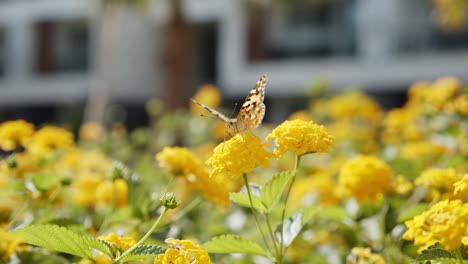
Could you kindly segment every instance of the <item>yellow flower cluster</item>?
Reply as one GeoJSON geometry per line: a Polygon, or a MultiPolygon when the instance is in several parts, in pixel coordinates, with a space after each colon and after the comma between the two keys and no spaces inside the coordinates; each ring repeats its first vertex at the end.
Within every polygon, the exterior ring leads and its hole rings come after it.
{"type": "Polygon", "coordinates": [[[276,147],[274,151],[275,156],[278,158],[282,156],[289,150],[298,156],[304,155],[310,153],[326,152],[332,143],[334,139],[330,134],[328,134],[324,126],[318,125],[311,121],[307,121],[299,119],[289,120],[284,122],[277,127],[268,135],[266,139],[269,140],[275,139],[276,147]]]}
{"type": "Polygon", "coordinates": [[[374,253],[372,253],[370,248],[355,247],[351,249],[351,254],[347,256],[346,263],[349,264],[385,264],[385,261],[382,255],[374,253]]]}
{"type": "Polygon", "coordinates": [[[178,240],[169,238],[164,241],[170,246],[165,253],[157,256],[154,261],[154,264],[188,264],[193,263],[208,264],[212,264],[211,260],[207,252],[202,246],[198,245],[193,242],[189,240],[178,240]]]}
{"type": "Polygon", "coordinates": [[[30,141],[27,142],[26,148],[34,155],[42,156],[43,155],[47,155],[53,152],[53,151],[66,149],[74,146],[73,134],[67,130],[62,128],[51,126],[45,126],[33,134],[30,141]]]}
{"type": "Polygon", "coordinates": [[[7,151],[11,151],[20,146],[24,146],[26,142],[29,138],[34,132],[34,125],[31,124],[23,120],[17,120],[13,121],[7,121],[0,124],[0,149],[7,151]]]}
{"type": "Polygon", "coordinates": [[[419,177],[414,180],[415,185],[422,185],[429,189],[430,191],[427,198],[431,200],[443,198],[441,199],[453,198],[454,185],[456,182],[462,179],[461,175],[457,175],[455,169],[451,168],[443,169],[433,168],[429,168],[421,173],[419,177]]]}
{"type": "Polygon", "coordinates": [[[229,198],[229,192],[236,191],[239,186],[238,181],[234,181],[224,177],[218,177],[216,174],[214,177],[210,177],[209,173],[204,167],[201,160],[193,153],[186,148],[178,147],[166,147],[159,153],[156,156],[160,166],[170,171],[176,175],[184,176],[185,183],[179,183],[185,185],[188,183],[190,187],[201,192],[206,199],[223,208],[226,208],[231,202],[229,198]]]}
{"type": "Polygon", "coordinates": [[[324,114],[328,115],[335,120],[349,120],[351,119],[374,123],[379,122],[383,114],[383,110],[376,101],[359,91],[352,91],[336,96],[330,99],[316,103],[314,107],[317,112],[325,112],[324,114]]]}
{"type": "Polygon", "coordinates": [[[209,166],[213,167],[212,176],[224,175],[235,179],[245,173],[249,173],[259,166],[266,168],[270,165],[271,153],[264,149],[269,145],[262,142],[260,138],[249,134],[238,134],[227,141],[222,143],[215,147],[213,154],[206,162],[209,166]]]}
{"type": "Polygon", "coordinates": [[[345,163],[340,172],[338,183],[341,194],[345,197],[349,197],[351,196],[355,198],[359,201],[374,201],[383,197],[384,194],[392,188],[392,172],[389,166],[383,161],[373,156],[358,156],[345,163]]]}
{"type": "Polygon", "coordinates": [[[468,235],[468,204],[464,203],[460,200],[444,200],[439,202],[426,211],[410,220],[406,221],[405,224],[408,229],[403,235],[403,239],[408,240],[414,240],[415,245],[421,246],[420,251],[437,242],[439,242],[445,249],[450,251],[458,248],[462,243],[462,239],[468,235]]]}

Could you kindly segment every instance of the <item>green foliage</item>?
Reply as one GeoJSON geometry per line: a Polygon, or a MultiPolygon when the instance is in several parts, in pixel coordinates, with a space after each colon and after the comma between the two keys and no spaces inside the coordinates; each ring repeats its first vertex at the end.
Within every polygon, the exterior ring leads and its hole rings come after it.
{"type": "MultiPolygon", "coordinates": [[[[250,201],[248,193],[246,192],[241,191],[241,192],[234,193],[230,193],[230,199],[237,204],[244,207],[250,208],[252,207],[250,201]]],[[[257,210],[263,213],[267,210],[260,199],[260,197],[256,195],[252,194],[251,196],[253,207],[257,210]]]]}
{"type": "Polygon", "coordinates": [[[212,239],[203,245],[206,250],[211,253],[237,253],[252,254],[264,256],[268,256],[260,245],[255,242],[241,237],[237,235],[223,235],[221,236],[212,238],[212,239]]]}
{"type": "Polygon", "coordinates": [[[52,225],[31,225],[24,228],[14,230],[10,232],[12,235],[19,236],[24,242],[41,247],[74,255],[84,258],[91,259],[92,255],[91,253],[92,249],[96,249],[111,257],[113,256],[112,247],[107,242],[87,236],[81,236],[63,227],[52,225]]]}
{"type": "Polygon", "coordinates": [[[261,190],[260,200],[265,207],[267,212],[270,212],[279,201],[283,192],[287,185],[287,184],[294,175],[293,171],[287,171],[273,176],[270,180],[266,182],[264,186],[261,190]]]}
{"type": "Polygon", "coordinates": [[[44,192],[49,190],[61,179],[56,175],[55,175],[48,173],[37,173],[39,174],[35,174],[31,175],[32,181],[34,185],[39,191],[44,192]]]}
{"type": "Polygon", "coordinates": [[[122,262],[126,262],[132,260],[138,259],[143,257],[156,256],[165,252],[165,248],[154,245],[141,245],[137,247],[136,247],[131,253],[123,257],[120,261],[122,264],[122,262]]]}
{"type": "Polygon", "coordinates": [[[422,251],[422,254],[417,257],[416,260],[417,263],[425,264],[426,263],[439,263],[444,264],[455,263],[456,256],[453,253],[449,252],[442,247],[439,243],[435,243],[435,244],[422,251]],[[435,262],[432,261],[437,261],[435,262]]]}

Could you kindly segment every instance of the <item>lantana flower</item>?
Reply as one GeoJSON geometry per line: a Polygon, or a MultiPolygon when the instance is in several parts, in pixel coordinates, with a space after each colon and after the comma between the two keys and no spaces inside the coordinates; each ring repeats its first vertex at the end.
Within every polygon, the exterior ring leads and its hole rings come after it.
{"type": "Polygon", "coordinates": [[[462,239],[468,235],[468,204],[464,203],[460,200],[444,200],[439,202],[426,211],[421,214],[416,216],[412,219],[404,222],[408,229],[403,235],[403,239],[408,240],[414,240],[414,245],[421,246],[420,251],[437,242],[439,242],[445,249],[450,251],[458,248],[462,243],[462,239]]]}
{"type": "Polygon", "coordinates": [[[23,145],[27,140],[34,132],[34,125],[23,120],[16,120],[12,121],[7,121],[0,124],[0,148],[6,151],[11,151],[18,147],[23,145]]]}
{"type": "Polygon", "coordinates": [[[178,240],[169,238],[164,241],[170,246],[164,253],[157,256],[154,261],[154,264],[169,264],[176,263],[185,264],[194,263],[213,264],[206,250],[202,246],[198,245],[193,242],[189,240],[178,240]]]}
{"type": "Polygon", "coordinates": [[[291,151],[297,156],[305,155],[309,153],[326,152],[332,143],[334,139],[330,134],[328,134],[324,126],[318,125],[311,121],[307,121],[299,119],[287,120],[274,129],[266,138],[268,140],[274,139],[275,141],[276,147],[274,151],[276,158],[283,156],[287,151],[291,151]]]}
{"type": "Polygon", "coordinates": [[[250,173],[255,168],[259,166],[265,168],[269,166],[272,154],[265,149],[269,145],[262,142],[260,138],[247,133],[244,135],[238,134],[227,141],[216,146],[211,157],[205,162],[214,168],[211,175],[224,175],[235,178],[245,173],[250,173]]]}
{"type": "Polygon", "coordinates": [[[32,153],[36,155],[47,155],[54,151],[66,149],[74,146],[74,141],[73,134],[69,131],[63,128],[52,126],[45,126],[36,132],[28,142],[26,148],[32,153]]]}
{"type": "Polygon", "coordinates": [[[392,188],[392,172],[389,166],[383,161],[373,156],[359,156],[352,159],[345,163],[340,172],[338,181],[340,190],[343,196],[347,197],[351,196],[355,198],[359,201],[365,201],[363,200],[374,201],[382,196],[392,188]]]}

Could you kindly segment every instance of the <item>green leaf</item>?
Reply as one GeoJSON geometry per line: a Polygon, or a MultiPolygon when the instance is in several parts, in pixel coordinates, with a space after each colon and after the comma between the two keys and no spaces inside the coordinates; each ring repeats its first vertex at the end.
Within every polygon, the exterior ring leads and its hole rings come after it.
{"type": "MultiPolygon", "coordinates": [[[[230,199],[234,202],[241,206],[249,208],[252,208],[249,197],[247,192],[245,192],[241,191],[241,192],[234,193],[230,193],[230,199]]],[[[263,213],[267,211],[265,207],[262,203],[259,196],[255,195],[252,193],[251,197],[252,199],[253,207],[259,211],[263,213]]]]}
{"type": "Polygon", "coordinates": [[[58,251],[78,256],[83,258],[92,259],[91,249],[95,249],[99,250],[108,255],[111,256],[112,249],[108,243],[88,236],[81,236],[63,227],[52,225],[31,225],[24,228],[14,230],[9,233],[19,236],[24,242],[52,250],[58,251]]]}
{"type": "Polygon", "coordinates": [[[239,253],[259,255],[264,256],[268,256],[264,250],[260,245],[255,242],[241,237],[236,235],[223,235],[218,237],[215,237],[210,241],[204,244],[203,247],[210,253],[239,253]]]}
{"type": "Polygon", "coordinates": [[[301,230],[303,226],[302,220],[303,216],[303,212],[300,212],[284,220],[284,227],[281,226],[283,225],[278,225],[275,230],[275,237],[277,241],[281,243],[286,247],[288,247],[294,240],[297,236],[301,230]],[[281,236],[281,230],[283,230],[283,236],[282,238],[281,236]],[[282,240],[283,237],[284,241],[283,243],[282,240]]]}
{"type": "Polygon", "coordinates": [[[50,190],[56,183],[60,181],[60,178],[56,175],[51,174],[47,173],[38,173],[40,174],[36,174],[32,175],[32,181],[37,190],[44,192],[50,190]]]}
{"type": "Polygon", "coordinates": [[[125,256],[121,259],[121,263],[123,263],[132,260],[143,258],[143,257],[156,256],[165,252],[166,248],[154,245],[141,245],[137,247],[130,253],[131,254],[125,256]]]}
{"type": "Polygon", "coordinates": [[[399,223],[403,223],[403,222],[412,218],[415,216],[420,214],[429,209],[430,205],[428,204],[422,203],[420,204],[416,204],[403,212],[399,215],[398,220],[399,223]]]}
{"type": "Polygon", "coordinates": [[[426,249],[422,251],[422,254],[417,257],[416,260],[419,261],[430,260],[434,260],[444,258],[456,258],[453,254],[447,251],[443,248],[441,247],[439,243],[430,246],[426,249]]]}
{"type": "Polygon", "coordinates": [[[388,163],[393,171],[394,175],[404,175],[407,180],[414,180],[419,174],[419,169],[414,162],[400,158],[395,158],[395,159],[388,161],[388,163]]]}
{"type": "Polygon", "coordinates": [[[344,208],[340,207],[324,207],[312,206],[305,209],[304,210],[303,219],[303,223],[307,223],[308,222],[313,218],[320,218],[334,221],[341,222],[348,217],[348,215],[344,208]]]}
{"type": "Polygon", "coordinates": [[[287,171],[273,176],[264,186],[261,191],[260,199],[263,204],[268,212],[271,211],[278,202],[287,184],[294,175],[293,171],[287,171]]]}

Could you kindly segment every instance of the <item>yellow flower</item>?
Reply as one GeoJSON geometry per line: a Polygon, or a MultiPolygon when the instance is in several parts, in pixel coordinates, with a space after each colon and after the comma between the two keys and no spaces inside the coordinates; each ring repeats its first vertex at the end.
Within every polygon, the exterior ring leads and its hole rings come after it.
{"type": "Polygon", "coordinates": [[[178,240],[170,238],[165,240],[169,247],[164,254],[161,254],[156,257],[153,264],[188,264],[193,263],[208,264],[212,264],[211,260],[207,252],[202,246],[198,245],[191,241],[187,240],[178,240]]]}
{"type": "Polygon", "coordinates": [[[94,122],[89,122],[82,124],[79,131],[79,138],[84,141],[95,141],[100,139],[104,137],[105,132],[104,128],[100,123],[94,122]]]}
{"type": "Polygon", "coordinates": [[[0,148],[6,151],[11,151],[20,146],[24,145],[26,141],[34,132],[34,125],[31,124],[23,120],[16,120],[14,121],[7,121],[0,124],[0,148]]]}
{"type": "Polygon", "coordinates": [[[456,196],[460,196],[463,201],[466,201],[468,198],[468,174],[465,174],[463,178],[460,180],[454,183],[454,195],[456,196]]]}
{"type": "Polygon", "coordinates": [[[62,150],[73,146],[74,144],[73,134],[66,129],[52,126],[45,126],[39,130],[32,136],[31,140],[27,143],[26,148],[34,154],[39,155],[45,155],[49,154],[54,151],[58,150],[62,150]]]}
{"type": "Polygon", "coordinates": [[[76,176],[72,184],[73,195],[72,196],[73,201],[77,204],[91,207],[95,206],[97,202],[96,191],[100,184],[104,182],[103,176],[97,173],[84,173],[76,176]]]}
{"type": "Polygon", "coordinates": [[[119,208],[127,205],[128,199],[128,186],[126,181],[122,179],[116,179],[113,183],[109,181],[102,182],[97,186],[96,191],[96,204],[104,206],[113,203],[115,207],[119,208]]]}
{"type": "Polygon", "coordinates": [[[412,219],[404,222],[408,229],[403,235],[403,239],[408,240],[414,240],[415,245],[421,246],[420,251],[437,242],[439,242],[445,249],[450,251],[458,248],[462,243],[462,239],[468,235],[468,222],[466,221],[468,218],[468,204],[464,203],[460,200],[444,200],[439,202],[426,211],[421,214],[416,216],[412,219]]]}
{"type": "Polygon", "coordinates": [[[413,187],[412,183],[407,180],[404,176],[400,175],[398,176],[397,176],[395,181],[393,185],[393,191],[398,194],[403,195],[405,195],[409,193],[413,188],[413,187]]]}
{"type": "Polygon", "coordinates": [[[7,260],[12,256],[15,251],[17,247],[21,242],[21,240],[11,235],[6,232],[0,227],[0,263],[2,259],[3,260],[8,262],[7,260]]]}
{"type": "Polygon", "coordinates": [[[414,180],[415,185],[423,185],[431,191],[429,194],[428,199],[431,200],[439,198],[442,196],[442,198],[449,198],[453,197],[454,185],[456,182],[462,179],[461,175],[457,175],[456,171],[452,168],[444,169],[435,168],[431,168],[422,172],[420,176],[414,180]]]}
{"type": "Polygon", "coordinates": [[[212,175],[224,175],[234,178],[243,174],[244,173],[248,173],[258,166],[266,168],[270,165],[270,159],[273,155],[271,153],[266,151],[265,148],[269,145],[262,142],[259,137],[254,136],[247,133],[248,134],[242,135],[238,134],[227,141],[222,143],[215,147],[213,154],[206,162],[209,165],[213,167],[212,175]]]}
{"type": "Polygon", "coordinates": [[[332,119],[336,120],[351,119],[356,120],[360,120],[373,123],[378,122],[383,114],[383,112],[381,108],[377,102],[368,96],[358,91],[351,91],[332,98],[324,102],[321,102],[320,107],[325,107],[327,113],[332,119]]]}
{"type": "Polygon", "coordinates": [[[345,163],[340,172],[339,177],[339,186],[340,190],[345,197],[353,196],[359,201],[367,200],[372,201],[376,200],[382,197],[385,193],[391,189],[392,179],[392,172],[389,166],[384,162],[373,156],[359,156],[352,159],[345,163]]]}
{"type": "Polygon", "coordinates": [[[385,264],[385,261],[381,254],[372,253],[370,248],[353,247],[351,251],[351,254],[347,256],[346,263],[351,264],[385,264]]]}
{"type": "Polygon", "coordinates": [[[130,237],[125,237],[119,236],[114,233],[109,233],[108,235],[104,236],[99,236],[98,239],[107,241],[111,244],[115,251],[118,249],[125,251],[131,247],[136,244],[136,242],[134,238],[130,237]]]}
{"type": "Polygon", "coordinates": [[[407,140],[414,140],[422,138],[426,132],[422,126],[418,125],[422,122],[419,122],[420,110],[416,107],[405,107],[403,108],[398,108],[390,110],[387,114],[383,121],[382,140],[386,143],[393,143],[402,141],[407,140]]]}
{"type": "Polygon", "coordinates": [[[328,134],[324,126],[318,125],[311,121],[306,121],[297,119],[292,121],[287,120],[274,129],[266,138],[268,140],[275,139],[276,148],[274,151],[275,156],[278,158],[284,155],[288,150],[299,156],[310,153],[323,152],[327,151],[334,139],[330,134],[328,134]]]}
{"type": "Polygon", "coordinates": [[[468,94],[462,94],[460,95],[449,102],[444,106],[444,110],[451,113],[451,112],[455,112],[459,113],[463,115],[468,115],[468,94]]]}
{"type": "Polygon", "coordinates": [[[201,167],[202,163],[191,151],[186,148],[182,147],[166,147],[154,157],[159,163],[160,167],[166,169],[170,171],[176,175],[185,175],[194,171],[201,167]]]}
{"type": "MultiPolygon", "coordinates": [[[[200,191],[204,197],[204,198],[222,208],[226,208],[231,202],[229,198],[229,192],[237,191],[239,185],[238,180],[225,178],[218,175],[211,178],[207,170],[203,165],[202,161],[192,152],[189,149],[180,147],[165,147],[161,152],[156,155],[156,159],[158,160],[161,167],[166,168],[178,175],[183,176],[191,188],[200,191]]],[[[178,189],[184,194],[187,191],[178,189]]]]}
{"type": "MultiPolygon", "coordinates": [[[[222,98],[221,94],[216,86],[212,85],[203,85],[197,92],[193,97],[193,99],[210,107],[214,109],[218,108],[221,102],[222,98]]],[[[198,115],[207,113],[208,112],[204,109],[195,104],[190,104],[190,111],[194,114],[198,115]]]]}

